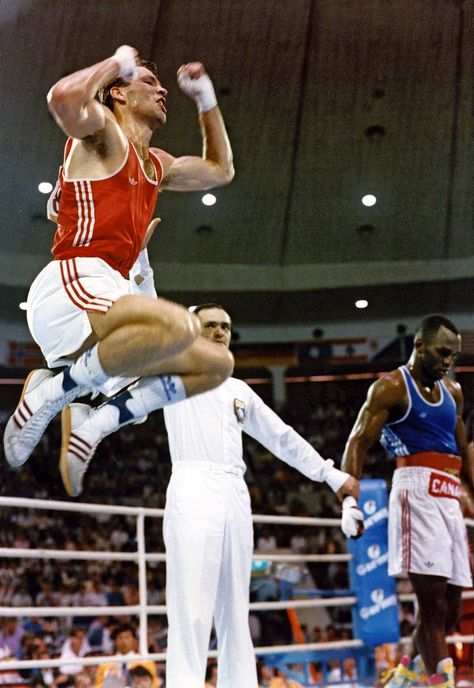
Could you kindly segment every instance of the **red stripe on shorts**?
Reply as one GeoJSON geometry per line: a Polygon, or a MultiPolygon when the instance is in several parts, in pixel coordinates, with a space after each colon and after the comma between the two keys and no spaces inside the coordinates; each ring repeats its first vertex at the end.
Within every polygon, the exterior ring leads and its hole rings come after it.
{"type": "Polygon", "coordinates": [[[73,274],[75,282],[80,289],[84,297],[89,299],[99,304],[105,305],[109,308],[113,305],[114,301],[110,299],[91,295],[85,288],[80,279],[75,259],[70,259],[70,263],[73,265],[70,265],[70,269],[73,274]]]}
{"type": "Polygon", "coordinates": [[[410,507],[408,499],[408,491],[403,491],[402,498],[402,565],[404,570],[408,571],[411,564],[411,518],[410,507]]]}
{"type": "Polygon", "coordinates": [[[114,302],[110,300],[99,297],[94,297],[85,290],[80,282],[74,259],[68,259],[60,262],[60,268],[63,285],[68,296],[74,305],[83,310],[94,312],[103,313],[107,311],[114,302]]]}
{"type": "Polygon", "coordinates": [[[66,293],[74,305],[80,309],[85,310],[102,313],[107,310],[104,306],[100,307],[94,304],[92,304],[81,296],[78,291],[76,285],[74,285],[72,276],[69,273],[68,260],[60,261],[61,276],[66,293]]]}

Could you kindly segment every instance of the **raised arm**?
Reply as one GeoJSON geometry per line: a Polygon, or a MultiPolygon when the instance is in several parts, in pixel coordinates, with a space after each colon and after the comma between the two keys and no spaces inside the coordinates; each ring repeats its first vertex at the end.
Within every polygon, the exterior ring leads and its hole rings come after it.
{"type": "Polygon", "coordinates": [[[182,191],[204,190],[228,184],[234,178],[234,172],[232,152],[222,116],[218,107],[213,85],[202,64],[196,62],[183,65],[178,71],[178,82],[182,91],[195,100],[199,113],[199,119],[203,144],[202,157],[194,156],[184,156],[176,158],[161,150],[156,151],[160,157],[164,170],[164,174],[161,187],[169,190],[182,191]]]}
{"type": "Polygon", "coordinates": [[[105,128],[107,116],[112,120],[108,110],[94,98],[98,90],[115,79],[120,77],[128,81],[134,79],[136,67],[136,50],[128,46],[121,46],[114,55],[96,64],[78,71],[61,79],[50,90],[47,97],[48,106],[57,123],[67,135],[79,139],[90,136],[105,128]]]}

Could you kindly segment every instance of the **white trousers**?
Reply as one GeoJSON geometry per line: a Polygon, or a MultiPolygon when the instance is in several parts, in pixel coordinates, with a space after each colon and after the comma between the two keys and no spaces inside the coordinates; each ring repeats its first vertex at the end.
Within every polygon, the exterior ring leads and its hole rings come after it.
{"type": "Polygon", "coordinates": [[[168,638],[166,680],[167,688],[203,688],[213,616],[218,640],[218,688],[258,688],[255,656],[250,634],[248,616],[249,591],[253,546],[253,533],[250,498],[246,484],[238,468],[232,473],[224,472],[219,464],[203,462],[183,462],[173,465],[173,472],[167,492],[164,522],[164,536],[167,558],[166,594],[168,617],[168,638]]]}

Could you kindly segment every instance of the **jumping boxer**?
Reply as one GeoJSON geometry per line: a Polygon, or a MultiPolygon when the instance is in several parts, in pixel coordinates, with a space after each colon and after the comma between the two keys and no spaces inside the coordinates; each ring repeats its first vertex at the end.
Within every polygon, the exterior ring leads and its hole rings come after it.
{"type": "MultiPolygon", "coordinates": [[[[27,303],[27,319],[32,336],[39,345],[50,368],[66,366],[63,371],[55,374],[49,369],[32,371],[26,381],[17,407],[4,432],[5,459],[14,467],[20,467],[29,457],[51,419],[77,397],[89,394],[115,374],[142,378],[124,400],[120,400],[109,423],[113,425],[118,418],[142,417],[152,410],[215,387],[228,377],[234,364],[231,353],[199,337],[199,320],[183,307],[163,299],[153,299],[130,293],[129,273],[140,252],[154,210],[159,188],[180,191],[202,190],[229,183],[234,175],[231,150],[212,84],[201,63],[184,64],[178,71],[178,84],[197,104],[203,140],[203,156],[174,157],[165,151],[148,146],[153,132],[166,123],[166,90],[159,81],[155,65],[138,58],[136,49],[122,45],[113,56],[61,79],[51,88],[47,99],[51,113],[68,138],[59,179],[58,225],[52,250],[54,259],[41,271],[30,288],[27,303]]],[[[65,413],[60,463],[63,480],[71,495],[76,489],[65,457],[73,451],[85,464],[90,458],[90,448],[75,443],[71,418],[65,413]]]]}

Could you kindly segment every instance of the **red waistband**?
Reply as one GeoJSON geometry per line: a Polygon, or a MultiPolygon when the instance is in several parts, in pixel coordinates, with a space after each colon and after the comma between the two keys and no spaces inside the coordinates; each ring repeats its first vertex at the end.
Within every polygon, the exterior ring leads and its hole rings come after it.
{"type": "Polygon", "coordinates": [[[408,467],[426,467],[440,470],[458,477],[460,474],[462,461],[461,457],[456,455],[433,452],[422,452],[411,455],[397,457],[397,468],[408,467]]]}

